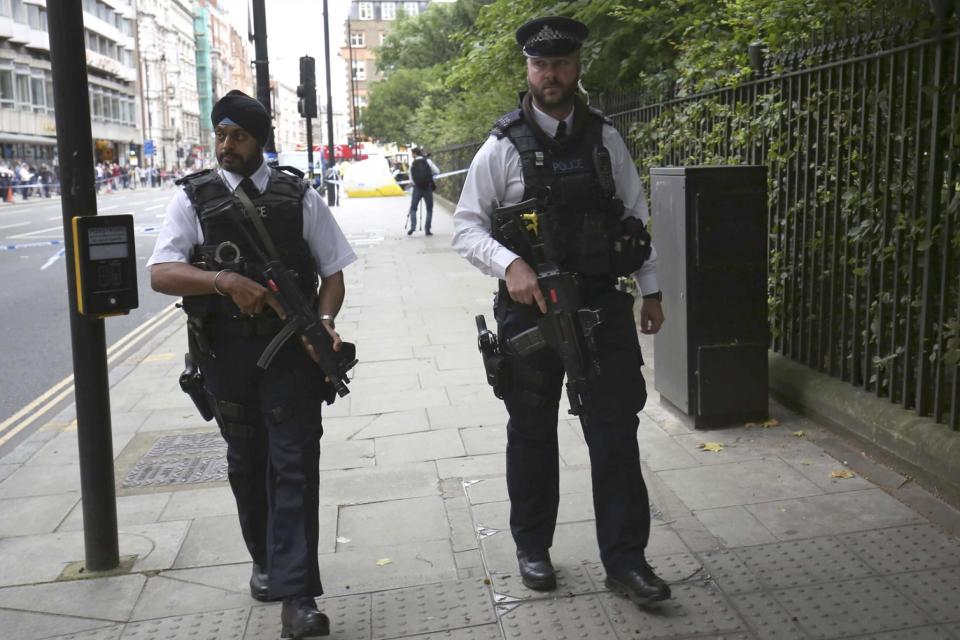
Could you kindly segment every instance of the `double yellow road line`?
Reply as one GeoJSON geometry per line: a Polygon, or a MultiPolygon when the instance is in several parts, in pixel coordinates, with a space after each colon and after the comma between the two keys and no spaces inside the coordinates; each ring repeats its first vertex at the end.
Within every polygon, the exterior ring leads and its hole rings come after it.
{"type": "MultiPolygon", "coordinates": [[[[0,425],[0,447],[27,427],[46,415],[62,401],[74,392],[74,376],[71,374],[54,385],[40,396],[5,420],[0,425]]],[[[108,367],[125,353],[139,345],[157,329],[179,313],[175,304],[171,304],[155,316],[134,329],[108,348],[107,353],[107,363],[108,367]]]]}

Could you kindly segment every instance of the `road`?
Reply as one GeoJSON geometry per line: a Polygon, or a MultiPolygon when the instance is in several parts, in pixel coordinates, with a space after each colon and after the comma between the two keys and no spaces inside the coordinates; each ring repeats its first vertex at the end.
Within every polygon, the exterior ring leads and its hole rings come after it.
{"type": "MultiPolygon", "coordinates": [[[[60,385],[50,399],[63,395],[62,401],[43,403],[44,416],[28,405],[73,373],[68,313],[67,286],[64,254],[61,204],[59,198],[37,199],[12,204],[0,203],[0,299],[4,310],[0,333],[0,347],[3,364],[0,375],[0,456],[74,398],[68,384],[60,385]],[[31,419],[30,427],[16,424],[31,419]]],[[[139,307],[128,315],[106,318],[105,323],[107,346],[117,345],[124,337],[170,306],[173,299],[150,290],[145,263],[152,251],[165,207],[176,191],[168,188],[125,191],[98,194],[98,212],[103,215],[129,213],[135,216],[136,255],[138,267],[139,307]]]]}

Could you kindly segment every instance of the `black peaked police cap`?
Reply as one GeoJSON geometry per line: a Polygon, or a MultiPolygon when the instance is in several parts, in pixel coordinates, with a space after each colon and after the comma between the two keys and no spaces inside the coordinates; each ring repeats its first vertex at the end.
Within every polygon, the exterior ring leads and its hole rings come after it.
{"type": "Polygon", "coordinates": [[[524,55],[531,58],[565,55],[579,49],[589,33],[588,27],[583,23],[577,20],[565,17],[549,16],[528,21],[518,28],[516,32],[516,41],[522,48],[524,55]]]}
{"type": "Polygon", "coordinates": [[[270,117],[262,104],[257,100],[238,90],[231,90],[214,105],[211,114],[212,123],[214,128],[221,124],[233,124],[239,126],[250,134],[257,140],[261,147],[266,145],[271,129],[270,117]]]}

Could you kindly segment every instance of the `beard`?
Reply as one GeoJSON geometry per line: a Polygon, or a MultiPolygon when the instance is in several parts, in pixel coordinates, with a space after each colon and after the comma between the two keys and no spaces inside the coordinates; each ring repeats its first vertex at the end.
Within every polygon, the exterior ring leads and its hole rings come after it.
{"type": "Polygon", "coordinates": [[[566,87],[560,84],[556,83],[542,87],[536,87],[528,82],[528,87],[537,104],[546,107],[564,107],[573,105],[577,89],[576,83],[566,87]],[[554,90],[550,96],[545,93],[548,88],[554,90]]]}
{"type": "Polygon", "coordinates": [[[221,153],[217,155],[218,162],[223,169],[246,176],[249,176],[257,170],[262,162],[262,149],[258,148],[257,152],[247,157],[235,153],[229,154],[221,153]]]}

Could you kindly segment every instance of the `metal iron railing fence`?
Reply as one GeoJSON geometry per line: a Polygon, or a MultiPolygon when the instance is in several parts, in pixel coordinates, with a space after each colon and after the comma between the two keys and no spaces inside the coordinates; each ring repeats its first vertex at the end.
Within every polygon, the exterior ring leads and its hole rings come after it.
{"type": "MultiPolygon", "coordinates": [[[[758,78],[731,87],[654,103],[639,95],[608,96],[602,105],[625,137],[644,177],[651,167],[703,164],[767,164],[769,179],[770,326],[772,348],[779,353],[960,430],[960,197],[960,103],[960,32],[954,22],[939,21],[931,30],[912,22],[821,43],[766,61],[758,78]]],[[[444,169],[468,166],[478,142],[435,152],[444,169]]],[[[463,180],[443,187],[444,195],[456,201],[463,180]]]]}

